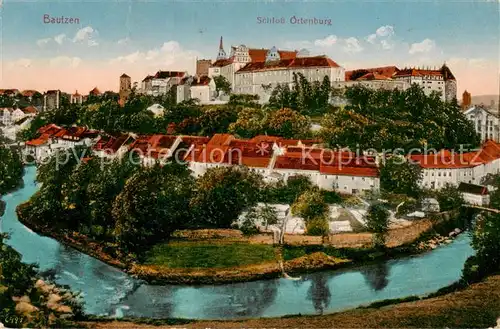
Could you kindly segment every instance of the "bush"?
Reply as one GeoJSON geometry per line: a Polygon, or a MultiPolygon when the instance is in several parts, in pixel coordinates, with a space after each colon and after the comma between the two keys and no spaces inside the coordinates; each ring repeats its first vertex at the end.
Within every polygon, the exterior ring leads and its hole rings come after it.
{"type": "Polygon", "coordinates": [[[242,223],[239,228],[244,235],[251,235],[258,234],[259,232],[259,230],[255,224],[255,223],[253,220],[249,219],[245,219],[242,223]]]}
{"type": "Polygon", "coordinates": [[[312,219],[307,222],[307,233],[308,235],[317,236],[325,236],[329,234],[329,225],[328,221],[324,216],[320,216],[312,219]]]}
{"type": "Polygon", "coordinates": [[[436,193],[436,197],[439,203],[441,211],[446,211],[460,208],[464,204],[464,200],[462,195],[458,188],[450,184],[446,184],[445,186],[436,193]]]}
{"type": "Polygon", "coordinates": [[[322,190],[321,193],[323,196],[324,201],[328,204],[337,204],[341,202],[342,200],[339,194],[333,191],[322,190]]]}
{"type": "Polygon", "coordinates": [[[323,216],[329,212],[329,208],[325,201],[322,194],[318,191],[310,190],[303,193],[291,207],[292,214],[297,215],[303,218],[307,221],[320,216],[323,216]]]}

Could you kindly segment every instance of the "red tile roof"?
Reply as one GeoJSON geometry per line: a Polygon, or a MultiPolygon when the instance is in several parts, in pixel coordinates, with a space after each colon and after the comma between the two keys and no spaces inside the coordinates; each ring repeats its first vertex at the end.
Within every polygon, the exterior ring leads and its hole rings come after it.
{"type": "Polygon", "coordinates": [[[356,79],[357,81],[362,80],[391,80],[391,78],[384,75],[380,74],[376,72],[370,72],[356,79]]]}
{"type": "Polygon", "coordinates": [[[39,146],[47,143],[48,140],[50,136],[46,134],[42,134],[41,136],[37,138],[26,142],[25,144],[29,146],[39,146]]]}
{"type": "Polygon", "coordinates": [[[96,143],[93,148],[94,150],[99,151],[103,151],[108,154],[114,154],[132,138],[127,134],[123,134],[118,136],[108,136],[106,135],[101,137],[96,143]]]}
{"type": "Polygon", "coordinates": [[[442,151],[434,154],[420,155],[411,155],[409,158],[413,161],[419,164],[422,168],[431,169],[447,169],[470,168],[483,164],[489,163],[497,159],[500,159],[500,144],[488,139],[482,146],[480,150],[471,152],[459,153],[452,153],[449,151],[442,151]]]}
{"type": "Polygon", "coordinates": [[[227,59],[220,59],[215,61],[212,65],[212,67],[223,67],[228,65],[234,62],[234,57],[231,57],[227,59]]]}
{"type": "Polygon", "coordinates": [[[35,90],[25,90],[21,92],[22,96],[27,97],[31,97],[35,95],[35,94],[39,92],[35,90]]]}
{"type": "Polygon", "coordinates": [[[442,76],[442,73],[438,70],[429,70],[417,69],[413,68],[411,69],[407,69],[401,70],[395,74],[396,77],[413,76],[442,76]]]}
{"type": "Polygon", "coordinates": [[[97,87],[93,88],[89,93],[91,95],[97,96],[102,94],[101,93],[97,87]]]}
{"type": "Polygon", "coordinates": [[[18,89],[17,89],[0,89],[0,95],[14,95],[20,92],[19,91],[18,89]]]}
{"type": "MultiPolygon", "coordinates": [[[[249,56],[251,57],[251,61],[254,62],[264,62],[269,49],[254,49],[250,48],[249,51],[249,56]]],[[[278,50],[279,56],[280,54],[280,59],[284,60],[285,59],[292,59],[296,58],[297,54],[297,51],[284,51],[278,50]]]]}
{"type": "Polygon", "coordinates": [[[345,74],[345,79],[346,81],[350,81],[353,73],[359,71],[366,71],[369,73],[377,73],[384,76],[391,78],[392,77],[398,72],[401,71],[395,66],[385,66],[387,67],[382,67],[370,68],[354,70],[346,71],[345,74]]]}
{"type": "Polygon", "coordinates": [[[164,79],[168,78],[177,77],[182,78],[186,74],[185,72],[175,71],[159,71],[155,74],[154,78],[159,79],[164,79]]]}
{"type": "Polygon", "coordinates": [[[302,57],[291,59],[282,59],[278,61],[272,62],[253,62],[249,63],[242,68],[236,72],[247,72],[262,71],[284,69],[296,68],[317,67],[339,67],[339,65],[329,58],[325,56],[316,56],[314,57],[302,57]]]}
{"type": "Polygon", "coordinates": [[[62,128],[54,124],[49,124],[38,129],[38,133],[42,134],[46,134],[50,136],[52,136],[59,132],[62,128]]]}
{"type": "Polygon", "coordinates": [[[25,108],[22,111],[26,114],[34,114],[38,113],[38,111],[35,107],[31,106],[29,106],[25,108]]]}
{"type": "Polygon", "coordinates": [[[208,76],[202,76],[198,78],[194,78],[192,84],[191,82],[191,86],[200,86],[209,85],[209,84],[211,80],[208,76]]]}

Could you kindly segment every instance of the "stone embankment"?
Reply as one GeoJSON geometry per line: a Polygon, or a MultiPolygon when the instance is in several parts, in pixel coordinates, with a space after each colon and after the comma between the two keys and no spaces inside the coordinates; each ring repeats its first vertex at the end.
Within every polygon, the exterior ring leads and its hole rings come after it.
{"type": "Polygon", "coordinates": [[[417,249],[422,251],[427,250],[431,250],[435,249],[440,245],[444,244],[448,244],[452,242],[452,240],[462,232],[463,231],[458,228],[456,228],[448,234],[448,236],[439,235],[435,235],[435,236],[425,241],[422,241],[417,244],[417,249]]]}

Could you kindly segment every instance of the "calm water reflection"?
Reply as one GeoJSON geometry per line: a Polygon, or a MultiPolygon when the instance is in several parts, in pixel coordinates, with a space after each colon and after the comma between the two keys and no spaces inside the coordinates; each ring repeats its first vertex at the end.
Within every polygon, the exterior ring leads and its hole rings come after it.
{"type": "Polygon", "coordinates": [[[463,234],[452,243],[425,254],[347,270],[316,273],[304,276],[301,281],[281,279],[214,286],[154,286],[143,283],[130,277],[122,272],[84,254],[60,244],[55,240],[37,235],[21,224],[16,218],[15,207],[26,200],[36,191],[35,170],[32,166],[26,170],[24,188],[6,196],[7,205],[5,214],[0,224],[0,231],[11,233],[11,239],[7,242],[23,255],[23,261],[39,263],[41,270],[50,271],[59,283],[68,285],[83,292],[86,312],[91,314],[122,315],[160,318],[167,317],[205,319],[229,319],[280,316],[291,314],[322,314],[355,307],[379,300],[426,294],[432,292],[457,280],[460,276],[464,261],[473,253],[468,235],[463,234]]]}

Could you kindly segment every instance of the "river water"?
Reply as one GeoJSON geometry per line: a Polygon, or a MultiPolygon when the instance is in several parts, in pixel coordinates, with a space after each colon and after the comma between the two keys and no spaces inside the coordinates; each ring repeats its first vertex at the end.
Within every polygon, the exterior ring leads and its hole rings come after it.
{"type": "Polygon", "coordinates": [[[316,314],[329,313],[359,306],[385,299],[428,294],[454,282],[460,277],[464,262],[473,252],[468,234],[462,234],[451,243],[424,254],[351,269],[320,272],[303,276],[301,280],[279,279],[213,286],[182,286],[172,285],[156,286],[145,284],[106,264],[71,248],[65,246],[50,238],[40,236],[27,228],[17,220],[15,209],[18,204],[28,200],[37,189],[35,182],[36,171],[35,167],[27,167],[24,176],[24,187],[3,197],[7,204],[5,213],[0,223],[0,231],[10,233],[10,239],[6,242],[22,254],[24,262],[38,263],[41,270],[51,270],[56,273],[56,283],[69,285],[74,291],[81,291],[85,304],[84,309],[88,314],[164,318],[168,317],[200,319],[232,319],[258,317],[270,317],[294,314],[316,314]]]}

